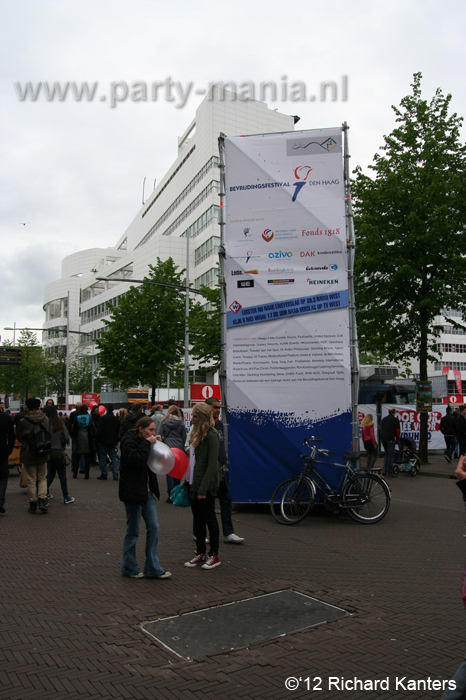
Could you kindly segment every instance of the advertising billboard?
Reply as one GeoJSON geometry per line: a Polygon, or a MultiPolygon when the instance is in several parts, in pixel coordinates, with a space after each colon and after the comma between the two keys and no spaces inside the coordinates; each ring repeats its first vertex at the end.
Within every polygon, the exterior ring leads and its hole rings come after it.
{"type": "MultiPolygon", "coordinates": [[[[226,386],[231,490],[234,501],[268,501],[277,483],[300,471],[300,448],[304,438],[313,435],[323,441],[321,446],[341,452],[351,447],[351,380],[349,338],[348,271],[342,128],[225,138],[224,276],[226,284],[226,386]]],[[[330,479],[338,483],[339,475],[328,474],[330,479]]]]}

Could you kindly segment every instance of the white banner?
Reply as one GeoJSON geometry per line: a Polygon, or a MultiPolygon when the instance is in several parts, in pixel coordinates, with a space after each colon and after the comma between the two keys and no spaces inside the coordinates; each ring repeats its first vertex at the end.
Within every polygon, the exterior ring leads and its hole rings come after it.
{"type": "Polygon", "coordinates": [[[231,489],[234,500],[264,501],[269,499],[277,483],[300,470],[300,445],[311,433],[322,440],[324,445],[342,452],[351,447],[351,410],[347,255],[343,171],[342,132],[340,128],[291,133],[229,138],[225,140],[226,209],[225,214],[225,274],[227,293],[227,387],[231,489]]]}
{"type": "MultiPolygon", "coordinates": [[[[390,408],[395,408],[395,415],[400,420],[401,432],[401,437],[407,437],[413,440],[416,444],[416,449],[419,449],[420,429],[420,414],[414,405],[389,405],[384,404],[382,407],[382,419],[387,415],[390,408]]],[[[439,405],[434,405],[432,411],[428,413],[428,450],[444,450],[446,446],[443,435],[440,431],[440,420],[445,414],[446,406],[441,404],[439,405]]]]}

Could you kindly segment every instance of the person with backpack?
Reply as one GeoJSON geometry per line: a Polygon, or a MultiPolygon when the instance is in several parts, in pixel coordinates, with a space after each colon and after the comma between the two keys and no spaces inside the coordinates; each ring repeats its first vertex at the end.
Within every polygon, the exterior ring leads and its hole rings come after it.
{"type": "Polygon", "coordinates": [[[92,437],[93,425],[90,420],[87,405],[81,405],[78,410],[78,414],[72,425],[71,434],[76,443],[76,451],[72,453],[72,470],[73,478],[77,478],[79,464],[82,456],[84,458],[85,468],[85,479],[89,480],[90,460],[92,445],[92,437]]]}
{"type": "Polygon", "coordinates": [[[73,503],[75,499],[69,495],[66,474],[66,469],[63,456],[63,451],[70,442],[68,433],[63,420],[59,416],[56,406],[52,403],[45,406],[44,411],[49,420],[49,425],[51,433],[51,446],[50,459],[48,466],[47,489],[48,489],[47,498],[51,498],[50,491],[50,487],[57,473],[59,477],[64,501],[64,505],[73,503]]]}
{"type": "Polygon", "coordinates": [[[37,509],[44,514],[48,513],[47,488],[47,463],[49,459],[51,447],[51,436],[48,419],[40,410],[40,400],[35,398],[27,398],[26,404],[28,411],[26,416],[18,422],[16,435],[21,444],[20,458],[25,467],[27,475],[27,489],[29,505],[28,513],[35,514],[37,509]]]}

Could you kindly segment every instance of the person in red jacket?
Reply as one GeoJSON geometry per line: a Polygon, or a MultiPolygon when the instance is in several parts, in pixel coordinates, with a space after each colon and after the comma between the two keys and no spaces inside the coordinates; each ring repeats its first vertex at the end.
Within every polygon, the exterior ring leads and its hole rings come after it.
{"type": "Polygon", "coordinates": [[[367,470],[371,469],[374,465],[377,458],[377,442],[375,438],[373,418],[372,414],[367,414],[361,423],[363,444],[367,454],[367,470]]]}

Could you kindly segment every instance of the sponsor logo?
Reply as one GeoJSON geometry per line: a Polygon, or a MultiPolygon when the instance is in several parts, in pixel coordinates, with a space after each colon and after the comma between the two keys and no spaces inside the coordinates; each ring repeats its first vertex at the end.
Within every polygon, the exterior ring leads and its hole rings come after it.
{"type": "Polygon", "coordinates": [[[294,284],[295,280],[293,279],[275,279],[271,280],[268,280],[267,284],[272,285],[283,285],[294,284]]]}
{"type": "Polygon", "coordinates": [[[327,270],[329,269],[333,271],[338,269],[338,265],[334,264],[329,264],[331,265],[315,266],[308,266],[306,267],[306,271],[312,271],[327,270]]]}
{"type": "Polygon", "coordinates": [[[294,272],[293,268],[268,268],[267,272],[268,271],[270,273],[290,273],[294,272]]]}
{"type": "Polygon", "coordinates": [[[245,258],[246,263],[248,263],[251,258],[256,258],[261,257],[253,254],[253,251],[247,251],[245,258]]]}
{"type": "Polygon", "coordinates": [[[232,312],[236,314],[240,311],[242,307],[240,303],[238,301],[234,301],[229,307],[229,308],[232,312]]]}
{"type": "Polygon", "coordinates": [[[301,258],[306,257],[315,257],[316,251],[302,251],[301,250],[300,255],[301,258]]]}
{"type": "Polygon", "coordinates": [[[237,287],[240,288],[250,288],[254,287],[254,280],[238,280],[237,283],[237,287]]]}
{"type": "Polygon", "coordinates": [[[308,284],[313,285],[329,285],[338,284],[338,280],[334,279],[335,280],[318,280],[307,278],[307,280],[308,284]]]}
{"type": "Polygon", "coordinates": [[[307,236],[317,236],[326,235],[326,236],[339,235],[340,233],[340,228],[324,230],[318,228],[314,230],[304,230],[303,228],[301,233],[302,237],[307,236]]]}
{"type": "Polygon", "coordinates": [[[341,152],[342,148],[341,141],[341,136],[335,134],[335,136],[322,139],[303,138],[296,137],[292,139],[287,139],[286,150],[289,157],[301,152],[307,155],[324,155],[327,153],[332,153],[341,152]]]}
{"type": "Polygon", "coordinates": [[[307,178],[312,170],[312,166],[304,165],[303,166],[299,166],[294,169],[294,174],[297,181],[293,183],[295,190],[292,198],[292,202],[295,202],[300,191],[304,187],[306,183],[307,178]]]}
{"type": "Polygon", "coordinates": [[[244,238],[252,238],[252,234],[250,232],[250,228],[244,228],[243,231],[244,238]]]}
{"type": "Polygon", "coordinates": [[[277,251],[279,252],[272,253],[272,252],[268,254],[268,257],[271,258],[279,259],[286,258],[291,258],[293,255],[293,253],[288,251],[277,251]]]}
{"type": "Polygon", "coordinates": [[[317,254],[320,255],[327,255],[325,254],[335,255],[336,250],[331,251],[329,250],[327,251],[317,251],[317,254]]]}
{"type": "Polygon", "coordinates": [[[263,241],[269,242],[273,239],[293,239],[298,238],[298,234],[296,229],[285,229],[277,230],[273,231],[269,229],[265,229],[262,234],[263,241]]]}
{"type": "Polygon", "coordinates": [[[231,276],[237,276],[245,274],[258,274],[258,269],[252,269],[248,270],[235,270],[231,271],[231,276]]]}

